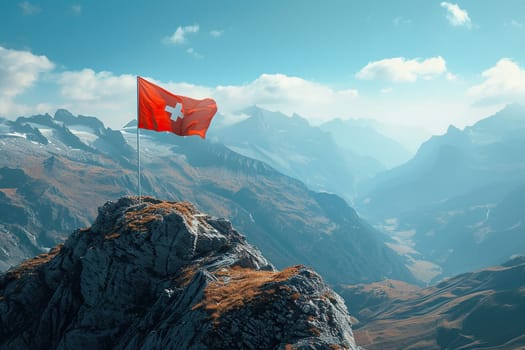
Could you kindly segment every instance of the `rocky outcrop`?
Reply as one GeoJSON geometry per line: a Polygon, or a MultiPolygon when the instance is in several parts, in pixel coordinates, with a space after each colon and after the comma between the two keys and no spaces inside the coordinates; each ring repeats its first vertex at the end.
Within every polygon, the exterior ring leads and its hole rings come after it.
{"type": "Polygon", "coordinates": [[[278,271],[225,220],[211,217],[197,211],[190,203],[168,202],[145,198],[141,204],[134,198],[126,197],[114,202],[109,202],[99,209],[99,216],[91,227],[75,231],[66,242],[47,253],[26,261],[0,277],[0,349],[356,349],[348,314],[342,299],[324,284],[320,276],[308,268],[297,266],[278,271]]]}

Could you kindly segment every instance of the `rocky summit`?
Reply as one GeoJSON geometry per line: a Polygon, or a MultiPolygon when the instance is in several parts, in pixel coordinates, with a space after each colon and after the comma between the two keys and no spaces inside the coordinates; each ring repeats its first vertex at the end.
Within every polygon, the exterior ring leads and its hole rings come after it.
{"type": "Polygon", "coordinates": [[[109,202],[100,208],[97,219],[90,228],[76,230],[64,244],[23,263],[0,276],[0,349],[359,349],[354,340],[348,312],[342,299],[328,287],[317,273],[303,266],[295,266],[278,271],[225,220],[211,217],[198,211],[190,203],[168,202],[145,197],[141,204],[136,198],[124,197],[115,202],[109,202]]]}

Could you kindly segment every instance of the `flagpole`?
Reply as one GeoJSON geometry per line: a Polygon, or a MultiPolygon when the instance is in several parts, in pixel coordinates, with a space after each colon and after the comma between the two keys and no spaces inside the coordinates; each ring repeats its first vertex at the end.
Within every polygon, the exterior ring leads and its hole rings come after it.
{"type": "Polygon", "coordinates": [[[138,194],[139,204],[141,204],[141,199],[142,195],[141,188],[141,175],[140,154],[140,144],[139,113],[139,78],[137,75],[137,136],[136,134],[137,142],[137,164],[138,194]]]}

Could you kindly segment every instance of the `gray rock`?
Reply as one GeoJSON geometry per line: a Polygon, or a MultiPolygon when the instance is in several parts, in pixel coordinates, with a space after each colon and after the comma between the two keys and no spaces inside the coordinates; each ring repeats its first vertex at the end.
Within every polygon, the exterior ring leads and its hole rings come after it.
{"type": "Polygon", "coordinates": [[[308,268],[297,266],[279,272],[225,220],[212,218],[197,211],[191,204],[160,201],[145,197],[140,205],[136,198],[126,197],[100,207],[97,219],[90,228],[75,231],[63,246],[25,262],[0,276],[0,349],[302,349],[357,349],[353,336],[349,316],[342,300],[324,284],[320,276],[308,268]]]}

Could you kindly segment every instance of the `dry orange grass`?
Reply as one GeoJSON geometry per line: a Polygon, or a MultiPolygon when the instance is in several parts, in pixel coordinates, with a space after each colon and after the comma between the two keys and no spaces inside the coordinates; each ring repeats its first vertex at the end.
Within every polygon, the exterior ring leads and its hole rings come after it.
{"type": "Polygon", "coordinates": [[[0,192],[3,192],[10,200],[12,204],[20,206],[24,206],[24,201],[22,196],[18,193],[16,188],[2,188],[1,190],[0,188],[0,192]]]}
{"type": "Polygon", "coordinates": [[[111,233],[113,234],[106,235],[105,238],[107,240],[115,239],[119,237],[120,237],[120,233],[111,233]]]}
{"type": "MultiPolygon", "coordinates": [[[[442,315],[446,315],[450,306],[459,303],[455,300],[451,300],[451,302],[438,307],[431,312],[418,316],[414,316],[404,319],[397,319],[395,315],[390,318],[377,320],[362,327],[354,330],[354,335],[358,344],[368,349],[405,348],[409,345],[414,348],[438,348],[436,341],[437,337],[436,333],[438,328],[445,328],[450,329],[457,328],[461,328],[461,323],[463,319],[467,314],[461,316],[455,320],[444,320],[442,315]],[[416,347],[417,344],[425,344],[425,346],[416,347]]],[[[402,308],[397,311],[408,313],[410,309],[402,308]]]]}
{"type": "Polygon", "coordinates": [[[294,300],[298,300],[300,297],[301,296],[300,293],[296,292],[295,293],[291,295],[291,298],[294,300]]]}
{"type": "Polygon", "coordinates": [[[196,217],[203,224],[207,225],[203,218],[194,216],[197,212],[193,205],[187,202],[166,202],[154,203],[150,203],[145,207],[139,210],[134,210],[128,211],[125,215],[127,224],[125,225],[129,228],[134,231],[144,232],[147,231],[147,224],[153,221],[161,216],[166,215],[174,211],[175,211],[181,215],[187,223],[191,223],[196,217]]]}
{"type": "Polygon", "coordinates": [[[360,290],[365,293],[383,295],[389,299],[394,299],[405,300],[414,298],[420,295],[421,289],[420,287],[413,285],[400,281],[387,279],[383,281],[366,284],[358,284],[354,286],[342,286],[345,288],[360,290]]]}
{"type": "MultiPolygon", "coordinates": [[[[203,300],[194,306],[193,309],[202,308],[212,313],[211,316],[217,322],[221,315],[227,312],[241,307],[255,298],[261,296],[269,297],[275,293],[275,289],[265,288],[268,284],[282,282],[298,274],[302,266],[292,266],[280,272],[254,270],[246,268],[236,267],[221,270],[216,272],[217,281],[209,284],[206,288],[203,300]]],[[[283,287],[282,290],[287,290],[283,287]]]]}
{"type": "Polygon", "coordinates": [[[178,202],[173,205],[176,210],[188,221],[192,220],[197,212],[195,208],[191,203],[187,202],[178,202]]]}
{"type": "Polygon", "coordinates": [[[193,265],[189,265],[182,268],[181,267],[181,271],[175,279],[179,287],[184,287],[188,285],[197,271],[197,267],[193,265]]]}
{"type": "Polygon", "coordinates": [[[321,333],[319,329],[315,327],[311,327],[309,330],[311,333],[318,337],[322,334],[321,333]]]}
{"type": "Polygon", "coordinates": [[[18,279],[25,274],[31,273],[39,266],[48,262],[52,259],[62,250],[63,244],[60,244],[55,247],[51,249],[48,253],[41,254],[33,258],[24,261],[19,265],[15,268],[7,272],[7,276],[18,279]]]}
{"type": "Polygon", "coordinates": [[[134,231],[144,232],[147,231],[146,225],[156,219],[162,215],[170,213],[173,209],[174,203],[164,202],[160,202],[162,203],[149,204],[145,207],[139,210],[132,210],[128,211],[125,215],[127,228],[129,228],[134,231]]]}

